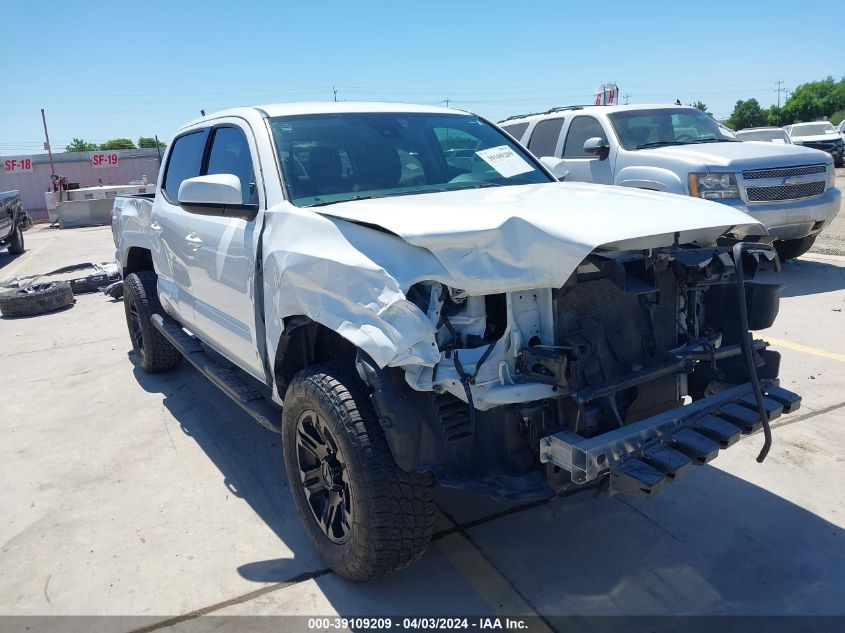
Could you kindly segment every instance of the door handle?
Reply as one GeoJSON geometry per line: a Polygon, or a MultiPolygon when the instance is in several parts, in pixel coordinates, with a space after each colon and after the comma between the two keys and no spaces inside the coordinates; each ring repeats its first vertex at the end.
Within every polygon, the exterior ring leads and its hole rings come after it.
{"type": "Polygon", "coordinates": [[[192,250],[198,250],[203,244],[202,239],[195,233],[191,233],[185,237],[185,241],[192,250]]]}

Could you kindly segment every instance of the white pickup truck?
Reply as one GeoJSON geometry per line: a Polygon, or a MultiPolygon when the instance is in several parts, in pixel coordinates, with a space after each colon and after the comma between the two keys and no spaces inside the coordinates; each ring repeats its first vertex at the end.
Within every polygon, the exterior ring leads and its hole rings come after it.
{"type": "Polygon", "coordinates": [[[407,565],[422,554],[432,534],[435,482],[509,499],[549,498],[562,491],[600,485],[614,493],[650,495],[746,434],[765,430],[762,460],[770,444],[769,420],[798,408],[800,397],[777,386],[780,357],[749,331],[770,326],[777,312],[779,286],[753,281],[758,269],[779,263],[762,225],[743,211],[704,200],[605,186],[563,183],[501,130],[475,115],[448,109],[398,104],[327,103],[273,105],[220,112],[186,124],[168,147],[154,196],[119,197],[114,206],[114,237],[125,278],[125,312],[136,362],[147,372],[165,372],[186,358],[261,424],[280,433],[290,489],[310,540],[329,565],[347,579],[368,580],[407,565]]]}
{"type": "Polygon", "coordinates": [[[842,193],[836,188],[833,160],[830,154],[794,145],[739,141],[732,132],[695,107],[659,105],[580,106],[557,108],[539,114],[512,116],[499,124],[538,157],[556,158],[555,175],[566,180],[607,184],[668,192],[713,200],[750,214],[766,226],[782,259],[797,257],[811,248],[817,236],[838,214],[842,193]]]}

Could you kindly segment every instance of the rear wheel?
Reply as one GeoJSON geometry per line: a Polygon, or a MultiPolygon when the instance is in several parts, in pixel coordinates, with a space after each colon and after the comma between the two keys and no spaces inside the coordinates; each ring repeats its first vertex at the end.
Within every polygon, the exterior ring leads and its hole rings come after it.
{"type": "Polygon", "coordinates": [[[813,234],[803,238],[788,240],[776,241],[774,245],[781,261],[797,258],[807,252],[813,245],[818,234],[813,234]]]}
{"type": "Polygon", "coordinates": [[[124,282],[124,304],[127,323],[134,351],[142,368],[147,372],[154,373],[170,370],[178,366],[182,358],[181,353],[152,325],[151,318],[154,314],[165,315],[157,295],[157,275],[151,271],[141,271],[127,276],[124,282]]]}
{"type": "Polygon", "coordinates": [[[22,229],[20,225],[16,225],[14,232],[8,244],[7,249],[10,254],[20,254],[24,252],[24,238],[22,229]]]}
{"type": "Polygon", "coordinates": [[[431,539],[434,517],[433,478],[430,474],[408,473],[396,466],[372,406],[367,388],[352,367],[342,363],[326,363],[302,370],[293,379],[285,396],[282,427],[285,462],[291,491],[308,536],[323,559],[338,575],[354,581],[371,580],[402,568],[420,558],[431,539]]]}

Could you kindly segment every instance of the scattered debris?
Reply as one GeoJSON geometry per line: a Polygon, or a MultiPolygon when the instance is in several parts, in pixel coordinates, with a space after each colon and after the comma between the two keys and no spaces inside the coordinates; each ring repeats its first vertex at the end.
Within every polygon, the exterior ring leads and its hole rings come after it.
{"type": "Polygon", "coordinates": [[[65,281],[69,284],[74,294],[95,292],[121,279],[121,272],[119,266],[114,262],[97,264],[88,262],[63,267],[47,273],[30,275],[13,279],[7,286],[14,288],[26,288],[45,278],[54,277],[54,281],[65,281]],[[76,275],[71,273],[85,273],[76,275]]]}
{"type": "Polygon", "coordinates": [[[123,281],[122,279],[109,285],[103,290],[104,294],[111,297],[116,300],[122,299],[124,294],[123,285],[123,281]]]}

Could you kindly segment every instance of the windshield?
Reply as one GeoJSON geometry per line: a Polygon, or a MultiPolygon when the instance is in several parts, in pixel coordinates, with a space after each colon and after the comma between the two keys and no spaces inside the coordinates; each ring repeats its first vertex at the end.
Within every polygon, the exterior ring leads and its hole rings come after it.
{"type": "Polygon", "coordinates": [[[832,124],[826,123],[817,123],[819,124],[798,125],[794,125],[791,132],[793,136],[806,136],[830,134],[835,134],[836,131],[832,124]]]}
{"type": "Polygon", "coordinates": [[[774,129],[770,130],[744,130],[736,133],[739,138],[744,141],[764,141],[784,144],[789,142],[786,132],[780,129],[774,129]]]}
{"type": "Polygon", "coordinates": [[[672,145],[680,145],[694,143],[735,142],[739,140],[726,128],[722,126],[711,117],[697,109],[689,108],[661,108],[645,110],[628,110],[613,112],[608,115],[621,144],[626,150],[643,149],[672,145]]]}
{"type": "Polygon", "coordinates": [[[358,199],[437,192],[471,188],[553,182],[526,151],[511,141],[496,128],[473,116],[454,114],[386,113],[332,113],[271,118],[270,122],[289,198],[297,207],[317,206],[358,199]]]}

